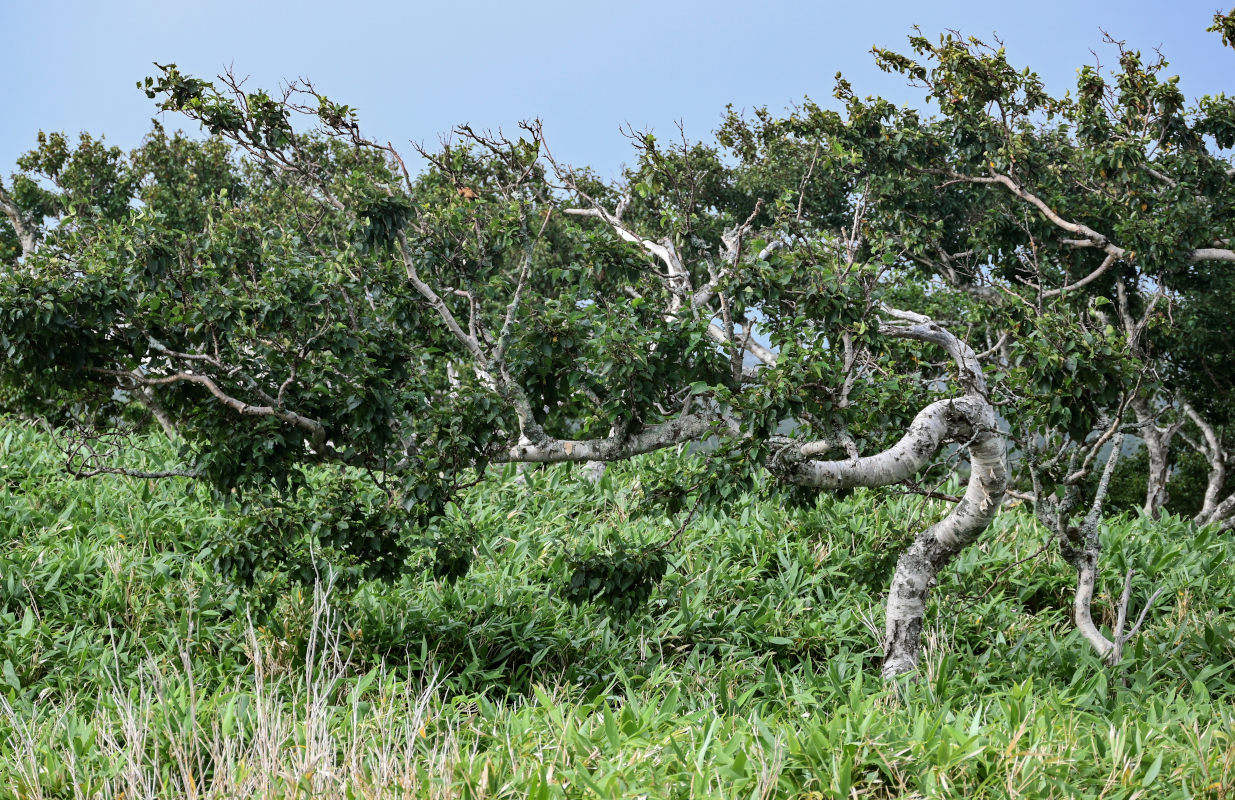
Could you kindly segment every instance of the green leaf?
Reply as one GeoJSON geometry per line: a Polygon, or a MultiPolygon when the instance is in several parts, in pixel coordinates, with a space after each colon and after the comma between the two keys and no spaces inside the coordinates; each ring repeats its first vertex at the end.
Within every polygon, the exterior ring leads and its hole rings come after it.
{"type": "Polygon", "coordinates": [[[1146,771],[1141,781],[1142,788],[1147,788],[1152,785],[1160,773],[1165,754],[1160,752],[1146,771]]]}

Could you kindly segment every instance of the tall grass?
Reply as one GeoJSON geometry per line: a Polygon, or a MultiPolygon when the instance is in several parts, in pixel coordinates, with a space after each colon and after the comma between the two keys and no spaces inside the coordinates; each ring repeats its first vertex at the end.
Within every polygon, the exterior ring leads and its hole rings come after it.
{"type": "Polygon", "coordinates": [[[596,487],[561,467],[475,489],[442,524],[475,532],[472,572],[454,584],[434,579],[428,565],[411,564],[401,582],[344,588],[325,575],[315,588],[277,582],[256,588],[278,598],[267,614],[214,572],[204,547],[232,524],[202,494],[183,484],[107,479],[68,484],[44,435],[10,424],[0,434],[0,797],[1112,797],[1235,797],[1233,540],[1171,520],[1117,519],[1108,523],[1104,609],[1135,567],[1134,605],[1166,586],[1123,665],[1112,671],[1091,656],[1066,619],[1069,571],[1039,549],[1046,536],[1027,514],[1011,511],[943,577],[928,618],[924,665],[917,679],[889,686],[877,678],[880,600],[900,546],[944,507],[918,498],[861,492],[794,511],[775,498],[745,497],[729,510],[699,513],[670,549],[672,567],[643,610],[625,619],[560,597],[571,551],[668,540],[677,525],[643,514],[643,487],[673,463],[655,458],[611,470],[596,487]]]}
{"type": "Polygon", "coordinates": [[[272,675],[271,664],[275,657],[250,626],[248,641],[249,678],[203,697],[194,676],[191,640],[180,642],[180,669],[165,669],[150,660],[131,675],[112,674],[110,687],[91,697],[70,697],[59,703],[38,703],[20,711],[0,696],[0,729],[8,728],[9,791],[16,797],[230,798],[235,797],[333,796],[346,786],[350,796],[453,796],[442,777],[459,757],[455,733],[446,726],[427,744],[426,726],[439,702],[432,681],[418,690],[378,668],[356,678],[332,622],[325,591],[315,593],[306,658],[287,676],[272,675]]]}

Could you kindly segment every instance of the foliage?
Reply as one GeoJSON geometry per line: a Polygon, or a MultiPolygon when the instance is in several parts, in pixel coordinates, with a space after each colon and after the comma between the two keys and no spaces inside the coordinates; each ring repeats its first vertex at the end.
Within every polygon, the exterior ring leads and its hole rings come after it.
{"type": "Polygon", "coordinates": [[[643,607],[658,583],[665,575],[668,565],[665,555],[658,549],[630,549],[620,544],[610,552],[578,553],[570,559],[571,574],[569,580],[562,588],[564,598],[576,603],[593,600],[604,604],[621,616],[626,617],[643,607]]]}
{"type": "MultiPolygon", "coordinates": [[[[251,90],[229,72],[210,82],[165,64],[139,85],[161,110],[182,115],[210,134],[199,141],[157,128],[129,155],[93,139],[43,135],[0,196],[14,236],[0,240],[9,261],[0,279],[0,395],[5,408],[64,430],[71,472],[151,477],[128,448],[155,418],[177,445],[167,477],[190,475],[235,522],[228,534],[201,543],[228,577],[262,585],[268,572],[308,584],[328,560],[346,585],[378,577],[398,585],[415,543],[432,545],[434,576],[455,588],[493,533],[456,516],[465,493],[509,463],[620,462],[654,451],[675,452],[625,521],[689,525],[695,513],[726,514],[770,477],[819,490],[891,483],[934,497],[966,458],[970,480],[945,525],[899,528],[878,553],[854,553],[859,579],[929,562],[930,572],[891,585],[921,595],[888,608],[919,609],[936,572],[985,530],[1010,484],[1031,503],[1081,577],[1095,574],[1102,490],[1081,501],[1102,470],[1104,447],[1128,433],[1145,438],[1148,511],[1162,511],[1175,434],[1204,453],[1215,481],[1234,442],[1224,387],[1233,351],[1218,322],[1229,308],[1235,233],[1235,101],[1221,94],[1190,102],[1166,63],[1110,39],[1116,69],[1081,68],[1075,92],[1055,97],[996,42],[915,32],[905,53],[875,48],[875,64],[918,87],[931,114],[860,94],[838,75],[834,109],[807,102],[785,114],[728,115],[713,145],[634,134],[635,163],[614,182],[557,161],[539,122],[524,122],[516,138],[461,128],[412,175],[397,148],[366,138],[355,111],[298,80],[277,93],[251,90]],[[1005,439],[1013,445],[1015,474],[1005,475],[1005,439]],[[932,557],[895,560],[909,546],[932,557]]],[[[622,540],[562,549],[567,598],[598,600],[629,618],[673,564],[621,526],[622,540]]],[[[1196,520],[1235,526],[1235,506],[1209,493],[1196,520]]]]}
{"type": "MultiPolygon", "coordinates": [[[[642,480],[671,464],[663,455],[611,467],[601,484],[589,484],[568,466],[551,467],[521,487],[512,478],[466,490],[446,519],[476,525],[477,564],[453,585],[436,579],[429,564],[394,583],[370,582],[321,598],[267,575],[279,600],[271,616],[248,617],[245,598],[217,573],[201,545],[232,525],[206,493],[182,483],[111,479],[64,483],[54,442],[29,426],[9,423],[0,432],[0,530],[7,532],[0,560],[0,797],[95,795],[137,797],[360,796],[396,790],[405,796],[585,796],[616,797],[851,796],[1096,797],[1099,792],[1157,797],[1219,797],[1235,778],[1230,579],[1232,539],[1169,518],[1115,521],[1102,532],[1115,556],[1105,568],[1101,604],[1112,602],[1129,567],[1137,599],[1166,586],[1129,658],[1114,672],[1080,647],[1062,609],[1069,578],[1038,549],[1046,533],[1022,510],[1003,514],[983,549],[966,551],[947,573],[928,617],[927,656],[920,680],[891,685],[874,679],[867,668],[880,654],[867,622],[892,564],[859,559],[903,541],[906,521],[943,513],[939,502],[865,490],[796,510],[749,494],[727,514],[701,509],[667,553],[671,571],[645,604],[619,628],[599,607],[574,605],[545,590],[547,575],[568,576],[560,541],[587,544],[597,524],[639,507],[642,480]]],[[[655,517],[631,517],[628,532],[654,541],[666,531],[655,517]]],[[[174,456],[157,441],[147,468],[174,456]]]]}

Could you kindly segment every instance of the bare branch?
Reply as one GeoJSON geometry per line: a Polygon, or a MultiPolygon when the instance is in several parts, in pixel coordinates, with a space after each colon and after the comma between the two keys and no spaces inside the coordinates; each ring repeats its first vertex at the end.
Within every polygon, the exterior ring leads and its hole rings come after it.
{"type": "Polygon", "coordinates": [[[9,219],[12,226],[18,237],[22,250],[22,259],[26,258],[33,254],[37,248],[40,235],[38,227],[39,221],[22,212],[0,181],[0,209],[9,219]]]}
{"type": "Polygon", "coordinates": [[[540,228],[534,240],[528,235],[526,213],[522,222],[525,240],[525,255],[514,293],[507,307],[504,322],[494,352],[493,363],[503,368],[505,353],[509,343],[526,280],[530,272],[535,246],[547,226],[553,210],[549,209],[545,214],[540,228]]]}
{"type": "Polygon", "coordinates": [[[449,308],[436,291],[421,279],[413,261],[411,250],[404,232],[399,231],[398,239],[406,273],[413,286],[438,314],[458,341],[475,357],[481,366],[487,366],[488,358],[482,349],[478,338],[464,331],[449,308]]]}
{"type": "Polygon", "coordinates": [[[1235,250],[1215,248],[1200,248],[1195,250],[1190,254],[1189,259],[1190,263],[1195,263],[1203,261],[1212,261],[1235,262],[1235,250]]]}
{"type": "Polygon", "coordinates": [[[196,479],[200,477],[196,471],[182,470],[147,471],[117,467],[107,467],[103,466],[90,469],[75,468],[70,465],[66,465],[66,469],[73,477],[84,478],[106,475],[115,475],[143,479],[162,479],[176,477],[192,479],[196,479]]]}
{"type": "Polygon", "coordinates": [[[1118,259],[1114,254],[1108,254],[1099,267],[1085,277],[1071,284],[1054,289],[1046,290],[1042,292],[1042,298],[1048,299],[1085,286],[1096,280],[1108,270],[1118,259]]]}
{"type": "Polygon", "coordinates": [[[1166,591],[1166,587],[1158,587],[1147,600],[1139,615],[1137,620],[1127,634],[1121,637],[1121,644],[1126,643],[1135,635],[1142,625],[1148,612],[1157,598],[1166,591]]]}
{"type": "Polygon", "coordinates": [[[667,241],[658,242],[640,237],[624,225],[621,220],[611,214],[598,204],[590,208],[564,208],[563,213],[574,216],[598,218],[610,226],[619,237],[625,241],[637,244],[654,257],[661,261],[666,267],[668,278],[668,287],[673,296],[671,312],[676,312],[682,306],[682,296],[689,293],[689,279],[685,278],[687,271],[671,242],[667,241]]]}
{"type": "MultiPolygon", "coordinates": [[[[774,367],[777,362],[777,354],[755,341],[752,336],[743,336],[741,343],[742,348],[749,352],[765,365],[774,367]]],[[[708,336],[719,344],[726,346],[730,345],[730,339],[722,328],[712,322],[707,330],[708,336]]]]}
{"type": "MultiPolygon", "coordinates": [[[[726,266],[710,278],[707,284],[694,293],[691,300],[694,307],[699,308],[707,306],[714,297],[718,287],[732,272],[741,259],[743,243],[763,205],[763,200],[759,199],[749,217],[740,225],[722,233],[722,257],[726,266]]],[[[767,245],[760,254],[761,260],[772,245],[767,245]]]]}
{"type": "Polygon", "coordinates": [[[969,346],[930,318],[919,314],[883,306],[881,311],[899,321],[881,323],[880,331],[887,335],[898,338],[910,338],[936,344],[944,348],[952,357],[958,369],[958,380],[967,393],[986,397],[987,386],[978,357],[969,346]]]}
{"type": "Polygon", "coordinates": [[[562,440],[545,437],[539,442],[522,442],[494,459],[500,463],[552,463],[598,461],[605,462],[621,460],[637,455],[704,438],[712,429],[719,418],[713,413],[686,414],[646,428],[632,435],[616,435],[600,439],[580,440],[562,440]]]}
{"type": "Polygon", "coordinates": [[[146,387],[153,386],[164,386],[183,382],[202,386],[224,405],[244,416],[272,417],[307,432],[315,449],[320,449],[325,440],[326,432],[322,423],[292,411],[268,406],[256,406],[244,402],[223,392],[216,382],[208,376],[194,373],[180,372],[165,376],[151,376],[127,371],[93,368],[92,372],[120,377],[130,381],[133,385],[146,387]]]}
{"type": "MultiPolygon", "coordinates": [[[[1035,207],[1050,221],[1063,230],[1080,237],[1080,240],[1063,239],[1062,243],[1076,247],[1097,247],[1118,259],[1129,257],[1129,251],[1110,242],[1108,237],[1084,224],[1065,219],[1038,196],[1028,191],[1010,176],[994,172],[987,176],[972,176],[945,169],[925,169],[924,173],[944,176],[953,181],[973,184],[1002,185],[1013,195],[1035,207]]],[[[1191,263],[1209,260],[1228,261],[1235,262],[1235,250],[1218,248],[1200,248],[1192,250],[1188,257],[1191,263]]]]}

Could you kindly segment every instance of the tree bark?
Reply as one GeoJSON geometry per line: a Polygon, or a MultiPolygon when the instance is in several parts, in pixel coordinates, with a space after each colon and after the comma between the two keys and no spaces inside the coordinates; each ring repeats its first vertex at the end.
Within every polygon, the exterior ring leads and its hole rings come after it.
{"type": "Polygon", "coordinates": [[[884,677],[893,677],[916,669],[919,661],[920,641],[929,589],[936,584],[936,575],[987,528],[1000,508],[1007,481],[1006,449],[990,405],[974,407],[950,423],[949,438],[954,441],[965,441],[968,434],[971,471],[966,493],[947,517],[919,534],[912,545],[898,560],[889,595],[886,619],[884,677]]]}
{"type": "Polygon", "coordinates": [[[1209,464],[1209,472],[1202,507],[1193,520],[1196,524],[1221,523],[1226,515],[1230,513],[1235,505],[1235,494],[1222,501],[1221,492],[1226,480],[1226,454],[1222,446],[1221,439],[1216,430],[1189,403],[1184,403],[1182,408],[1202,433],[1202,438],[1197,447],[1209,464]]]}
{"type": "Polygon", "coordinates": [[[1142,395],[1137,395],[1131,404],[1140,432],[1147,450],[1149,465],[1146,483],[1146,498],[1143,509],[1146,514],[1157,519],[1169,498],[1167,485],[1170,475],[1170,464],[1169,453],[1172,442],[1182,425],[1182,420],[1163,427],[1158,427],[1148,399],[1142,395]]]}
{"type": "Polygon", "coordinates": [[[994,410],[980,395],[933,402],[918,414],[904,437],[889,449],[870,457],[829,462],[807,461],[778,469],[787,481],[819,488],[889,485],[903,481],[928,465],[945,443],[954,442],[964,445],[969,452],[971,471],[965,495],[945,518],[918,534],[913,544],[898,560],[887,602],[884,677],[892,677],[914,670],[919,663],[920,641],[929,589],[935,584],[937,574],[990,525],[1001,505],[1007,482],[1006,446],[1003,434],[999,431],[994,410]]]}
{"type": "Polygon", "coordinates": [[[18,237],[22,252],[22,260],[28,258],[37,248],[40,234],[39,227],[40,220],[36,220],[23,213],[1,183],[0,186],[0,211],[9,218],[10,223],[18,237]]]}
{"type": "Polygon", "coordinates": [[[1077,580],[1073,608],[1074,622],[1082,636],[1109,665],[1117,664],[1122,655],[1122,642],[1119,631],[1111,640],[1104,636],[1093,620],[1091,606],[1096,586],[1101,546],[1099,533],[1103,506],[1115,468],[1121,455],[1123,435],[1118,433],[1114,438],[1090,508],[1078,527],[1068,527],[1066,519],[1061,519],[1055,531],[1063,559],[1076,570],[1077,580]]]}
{"type": "Polygon", "coordinates": [[[951,355],[958,369],[958,380],[967,391],[964,397],[934,402],[917,414],[905,436],[892,447],[874,456],[836,461],[812,461],[801,458],[812,449],[810,442],[793,452],[778,454],[769,466],[789,482],[821,488],[888,485],[904,481],[929,464],[945,443],[957,443],[968,449],[971,471],[965,494],[945,518],[918,534],[909,549],[898,560],[887,603],[883,676],[890,678],[914,670],[918,664],[927,597],[937,575],[966,546],[976,540],[998,513],[1007,486],[1006,438],[999,428],[997,416],[986,396],[987,390],[982,368],[972,348],[927,317],[886,307],[883,312],[894,319],[880,327],[887,335],[938,344],[951,355]]]}
{"type": "Polygon", "coordinates": [[[138,401],[145,406],[170,440],[175,441],[179,440],[179,435],[174,423],[171,418],[148,387],[140,387],[133,393],[138,401]]]}

